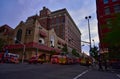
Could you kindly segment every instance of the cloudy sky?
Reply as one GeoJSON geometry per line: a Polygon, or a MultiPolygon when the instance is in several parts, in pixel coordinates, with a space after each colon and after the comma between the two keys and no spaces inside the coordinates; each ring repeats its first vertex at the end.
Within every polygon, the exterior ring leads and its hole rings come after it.
{"type": "MultiPolygon", "coordinates": [[[[5,25],[3,24],[7,24],[13,28],[14,28],[18,25],[21,20],[25,21],[27,18],[27,17],[37,14],[39,14],[39,12],[43,7],[44,6],[45,6],[51,10],[52,11],[58,10],[59,9],[66,8],[76,24],[80,30],[82,34],[82,38],[80,38],[84,41],[89,41],[88,30],[88,24],[86,18],[85,20],[85,16],[91,16],[92,18],[90,20],[91,37],[91,38],[95,40],[95,44],[98,45],[99,41],[98,36],[97,21],[96,16],[96,3],[95,1],[97,0],[0,0],[0,26],[5,25]]],[[[84,44],[83,48],[82,46],[82,51],[86,52],[88,55],[89,46],[88,44],[84,44]]],[[[93,45],[93,42],[92,43],[93,45]]]]}

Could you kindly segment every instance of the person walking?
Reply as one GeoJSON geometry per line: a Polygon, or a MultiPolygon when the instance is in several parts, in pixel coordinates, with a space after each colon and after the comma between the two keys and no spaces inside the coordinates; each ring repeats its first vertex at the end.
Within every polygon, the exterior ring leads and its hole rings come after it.
{"type": "Polygon", "coordinates": [[[104,63],[104,68],[107,72],[108,68],[108,64],[107,60],[104,59],[103,65],[104,63]]]}
{"type": "Polygon", "coordinates": [[[99,58],[98,63],[99,69],[97,70],[103,70],[102,64],[102,60],[100,59],[99,58]]]}

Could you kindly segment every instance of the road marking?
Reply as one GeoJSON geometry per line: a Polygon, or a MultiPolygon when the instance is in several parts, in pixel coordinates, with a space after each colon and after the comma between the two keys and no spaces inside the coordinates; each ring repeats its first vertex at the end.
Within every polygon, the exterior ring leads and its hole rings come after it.
{"type": "Polygon", "coordinates": [[[120,78],[120,74],[116,74],[118,75],[116,76],[120,78]]]}
{"type": "Polygon", "coordinates": [[[73,78],[73,79],[77,79],[89,71],[87,70],[85,71],[73,78]]]}

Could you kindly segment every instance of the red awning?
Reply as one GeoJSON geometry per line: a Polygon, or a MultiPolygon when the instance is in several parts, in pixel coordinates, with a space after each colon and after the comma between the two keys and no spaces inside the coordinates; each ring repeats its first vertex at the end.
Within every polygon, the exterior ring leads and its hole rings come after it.
{"type": "MultiPolygon", "coordinates": [[[[46,51],[51,52],[49,51],[55,50],[58,54],[61,50],[60,49],[49,47],[45,45],[40,44],[33,42],[29,42],[31,43],[24,44],[25,46],[25,48],[38,48],[39,50],[46,51]]],[[[23,45],[22,44],[16,44],[12,45],[9,45],[5,46],[5,48],[10,50],[13,49],[19,49],[23,48],[23,45]]]]}
{"type": "Polygon", "coordinates": [[[18,49],[23,48],[23,45],[21,44],[18,44],[14,45],[6,45],[5,48],[8,49],[18,49]]]}

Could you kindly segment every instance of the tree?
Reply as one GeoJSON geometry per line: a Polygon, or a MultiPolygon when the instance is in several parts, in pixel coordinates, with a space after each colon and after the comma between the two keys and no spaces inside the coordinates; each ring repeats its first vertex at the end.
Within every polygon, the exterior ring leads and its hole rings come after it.
{"type": "MultiPolygon", "coordinates": [[[[108,44],[109,56],[111,58],[119,58],[120,60],[120,47],[119,49],[120,45],[120,35],[119,37],[120,31],[120,13],[116,13],[118,14],[115,14],[113,19],[111,19],[110,27],[111,25],[111,27],[109,32],[107,33],[106,34],[104,38],[103,37],[103,42],[107,44],[108,44]]],[[[104,26],[108,26],[110,25],[106,25],[104,26]]]]}
{"type": "Polygon", "coordinates": [[[56,51],[55,50],[51,50],[50,53],[52,55],[56,54],[56,51]]]}
{"type": "Polygon", "coordinates": [[[119,42],[120,38],[119,36],[120,32],[120,13],[113,15],[116,16],[112,19],[111,20],[109,25],[105,25],[109,27],[110,26],[111,26],[110,31],[107,33],[106,34],[103,40],[105,42],[109,44],[109,46],[120,46],[120,40],[119,42]]]}
{"type": "Polygon", "coordinates": [[[90,55],[97,60],[98,56],[98,47],[94,46],[94,47],[90,49],[90,55]]]}
{"type": "Polygon", "coordinates": [[[62,51],[67,53],[68,51],[68,50],[66,43],[62,49],[62,51]]]}
{"type": "Polygon", "coordinates": [[[77,57],[81,57],[80,56],[77,52],[76,49],[72,49],[72,54],[77,57]]]}
{"type": "Polygon", "coordinates": [[[1,52],[3,48],[6,43],[6,41],[0,38],[0,50],[1,52]]]}

